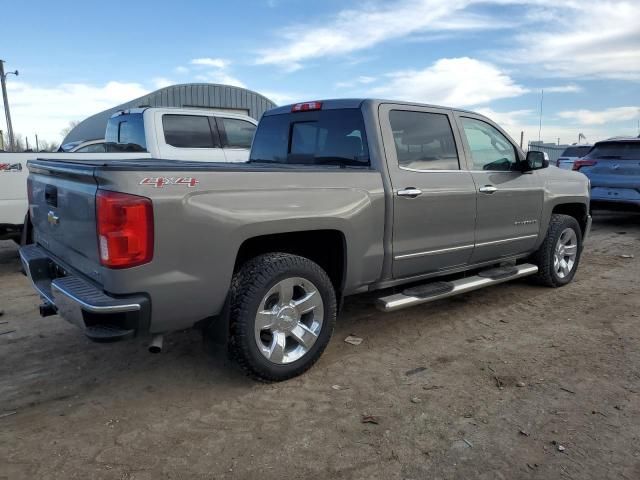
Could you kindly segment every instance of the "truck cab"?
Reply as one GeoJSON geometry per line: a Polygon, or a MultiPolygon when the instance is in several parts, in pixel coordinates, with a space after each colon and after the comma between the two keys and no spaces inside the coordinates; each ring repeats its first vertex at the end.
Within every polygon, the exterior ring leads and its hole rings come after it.
{"type": "Polygon", "coordinates": [[[147,107],[124,110],[113,115],[108,122],[105,135],[105,143],[107,152],[148,152],[152,158],[212,162],[242,162],[247,161],[257,121],[248,116],[234,113],[200,109],[184,108],[155,108],[147,107]]]}

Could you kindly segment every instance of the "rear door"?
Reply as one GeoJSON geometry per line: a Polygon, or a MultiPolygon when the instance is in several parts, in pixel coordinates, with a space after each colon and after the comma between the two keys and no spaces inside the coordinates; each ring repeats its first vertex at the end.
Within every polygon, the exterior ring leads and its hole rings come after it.
{"type": "Polygon", "coordinates": [[[535,245],[539,232],[544,196],[543,181],[536,172],[521,172],[516,165],[522,159],[517,148],[507,135],[483,117],[465,113],[456,113],[457,121],[462,134],[467,163],[477,190],[477,214],[475,230],[475,247],[471,260],[472,264],[511,256],[531,250],[535,245]]]}
{"type": "Polygon", "coordinates": [[[162,159],[210,162],[225,162],[226,158],[221,145],[214,116],[154,112],[155,117],[156,135],[158,142],[158,149],[162,159]]]}
{"type": "Polygon", "coordinates": [[[462,148],[451,111],[444,109],[388,104],[382,104],[379,111],[387,162],[393,190],[393,278],[404,278],[467,264],[473,250],[476,202],[475,186],[471,174],[460,164],[462,148]]]}
{"type": "Polygon", "coordinates": [[[227,162],[244,162],[248,160],[252,142],[256,129],[256,125],[249,121],[242,119],[216,115],[216,120],[225,156],[227,162]]]}

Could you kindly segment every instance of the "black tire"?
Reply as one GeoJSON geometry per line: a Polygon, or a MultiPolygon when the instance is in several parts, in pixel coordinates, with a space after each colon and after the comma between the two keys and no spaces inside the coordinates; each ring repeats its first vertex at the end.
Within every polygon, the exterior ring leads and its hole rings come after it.
{"type": "Polygon", "coordinates": [[[249,375],[256,379],[267,382],[282,381],[304,373],[317,361],[329,342],[334,329],[336,318],[336,296],[332,283],[324,270],[314,262],[304,257],[282,253],[271,253],[258,256],[246,262],[234,276],[230,290],[229,353],[249,375]],[[271,288],[279,282],[292,277],[300,277],[313,283],[320,295],[323,303],[322,325],[314,343],[302,357],[290,363],[284,364],[273,363],[262,354],[257,343],[254,332],[257,311],[264,297],[271,288]]]}
{"type": "Polygon", "coordinates": [[[572,216],[560,214],[553,214],[551,218],[545,239],[537,252],[533,255],[532,260],[538,267],[539,271],[535,278],[539,284],[555,288],[564,286],[572,281],[578,268],[582,250],[582,231],[576,219],[572,216]],[[566,276],[561,277],[554,267],[554,260],[555,248],[562,233],[568,228],[572,229],[575,233],[577,241],[577,250],[575,260],[572,268],[566,276]]]}

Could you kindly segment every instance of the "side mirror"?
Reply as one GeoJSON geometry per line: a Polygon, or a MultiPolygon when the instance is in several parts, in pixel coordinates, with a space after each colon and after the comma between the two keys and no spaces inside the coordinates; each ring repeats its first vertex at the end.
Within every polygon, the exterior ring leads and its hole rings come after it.
{"type": "Polygon", "coordinates": [[[525,170],[536,170],[546,168],[549,166],[549,160],[547,152],[535,151],[532,150],[527,152],[525,163],[525,170]]]}

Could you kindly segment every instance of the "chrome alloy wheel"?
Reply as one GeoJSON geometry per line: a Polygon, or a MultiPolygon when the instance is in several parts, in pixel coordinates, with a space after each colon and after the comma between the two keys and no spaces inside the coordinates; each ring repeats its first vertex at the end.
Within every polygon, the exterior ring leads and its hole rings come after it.
{"type": "Polygon", "coordinates": [[[266,294],[260,302],[255,320],[255,338],[258,347],[263,356],[273,363],[278,364],[288,364],[301,358],[311,349],[317,339],[322,327],[324,315],[324,308],[321,295],[316,286],[308,280],[300,277],[293,277],[284,279],[275,284],[266,294]]]}
{"type": "Polygon", "coordinates": [[[568,276],[574,268],[578,250],[578,242],[576,232],[571,228],[567,228],[562,231],[559,237],[554,250],[554,256],[553,261],[554,265],[554,269],[558,277],[562,279],[568,276]]]}

